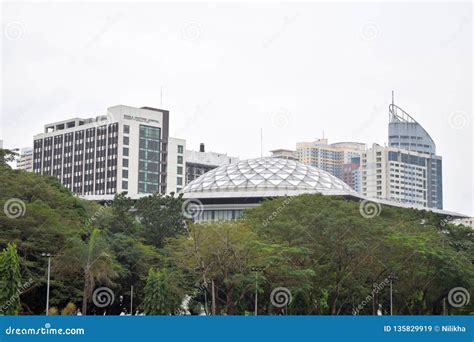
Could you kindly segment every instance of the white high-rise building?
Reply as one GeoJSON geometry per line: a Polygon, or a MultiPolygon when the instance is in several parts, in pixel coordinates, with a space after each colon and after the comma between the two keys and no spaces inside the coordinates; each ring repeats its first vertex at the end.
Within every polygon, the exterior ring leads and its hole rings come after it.
{"type": "Polygon", "coordinates": [[[361,194],[368,197],[386,199],[415,206],[419,206],[428,207],[428,177],[426,161],[427,157],[424,153],[399,149],[395,147],[385,147],[375,144],[363,154],[361,162],[361,194]]]}
{"type": "Polygon", "coordinates": [[[33,170],[33,150],[31,147],[27,147],[19,150],[19,155],[16,161],[16,168],[30,172],[34,171],[33,170]]]}
{"type": "Polygon", "coordinates": [[[301,142],[296,145],[298,160],[303,163],[309,165],[319,168],[343,180],[356,191],[358,191],[359,183],[359,176],[358,172],[360,157],[366,148],[366,144],[355,142],[343,142],[328,144],[328,139],[318,139],[312,142],[301,142]]]}
{"type": "Polygon", "coordinates": [[[184,182],[185,140],[169,138],[169,111],[148,107],[137,108],[123,105],[108,108],[107,115],[87,119],[75,118],[45,125],[43,133],[34,136],[33,169],[35,173],[57,177],[65,187],[77,194],[94,199],[99,199],[125,191],[130,197],[159,192],[165,194],[179,191],[184,182]]]}

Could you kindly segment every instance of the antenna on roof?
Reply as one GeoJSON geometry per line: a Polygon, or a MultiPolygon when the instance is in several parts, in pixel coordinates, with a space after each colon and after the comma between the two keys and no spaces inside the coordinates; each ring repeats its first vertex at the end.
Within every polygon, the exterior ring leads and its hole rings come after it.
{"type": "Polygon", "coordinates": [[[163,98],[163,87],[161,87],[160,90],[160,108],[163,109],[163,100],[162,102],[163,98]]]}
{"type": "Polygon", "coordinates": [[[263,128],[261,128],[261,157],[263,157],[263,128]]]}

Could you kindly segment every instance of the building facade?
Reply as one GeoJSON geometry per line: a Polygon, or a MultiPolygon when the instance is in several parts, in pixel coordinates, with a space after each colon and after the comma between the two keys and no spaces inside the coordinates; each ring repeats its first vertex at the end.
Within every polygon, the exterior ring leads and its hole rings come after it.
{"type": "Polygon", "coordinates": [[[298,157],[297,152],[293,150],[283,149],[278,149],[270,151],[272,153],[271,157],[275,158],[286,159],[291,160],[298,161],[298,157]]]}
{"type": "Polygon", "coordinates": [[[32,172],[33,170],[33,150],[31,147],[27,147],[19,150],[19,155],[16,161],[16,168],[19,169],[24,170],[28,172],[32,172]]]}
{"type": "Polygon", "coordinates": [[[205,152],[205,145],[201,142],[199,151],[187,150],[186,153],[186,184],[187,184],[196,179],[205,173],[220,166],[234,163],[239,161],[239,157],[233,157],[223,153],[209,152],[205,152]]]}
{"type": "Polygon", "coordinates": [[[354,189],[359,189],[359,178],[357,162],[361,155],[366,149],[366,145],[362,143],[352,142],[344,142],[328,144],[328,139],[319,139],[312,142],[303,142],[297,143],[297,154],[298,160],[304,164],[319,168],[341,179],[345,179],[345,182],[354,189]]]}
{"type": "Polygon", "coordinates": [[[436,154],[436,146],[434,141],[427,131],[414,119],[407,113],[399,107],[392,103],[389,107],[388,141],[390,147],[394,147],[423,154],[425,159],[427,182],[427,206],[442,209],[443,205],[442,157],[436,154]]]}
{"type": "Polygon", "coordinates": [[[428,200],[429,191],[427,186],[428,182],[428,159],[426,154],[417,152],[399,149],[395,147],[385,147],[375,144],[363,154],[361,165],[361,194],[368,197],[384,199],[416,206],[430,207],[428,200]]]}
{"type": "Polygon", "coordinates": [[[164,194],[178,191],[178,183],[183,183],[184,175],[179,176],[179,166],[184,167],[185,153],[185,140],[169,138],[169,111],[148,107],[138,108],[120,105],[108,108],[107,115],[87,119],[75,118],[45,125],[43,133],[34,136],[33,161],[33,172],[40,174],[54,176],[67,188],[78,195],[89,196],[111,195],[125,191],[132,195],[148,194],[158,192],[164,194]]]}

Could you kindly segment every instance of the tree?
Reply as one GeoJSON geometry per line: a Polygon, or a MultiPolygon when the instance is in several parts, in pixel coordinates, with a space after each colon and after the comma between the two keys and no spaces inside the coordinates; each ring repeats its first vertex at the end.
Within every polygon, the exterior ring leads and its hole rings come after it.
{"type": "Polygon", "coordinates": [[[118,266],[115,261],[114,256],[109,252],[106,241],[103,237],[98,229],[94,228],[87,240],[83,241],[77,238],[73,238],[69,242],[66,254],[60,258],[60,267],[63,272],[67,273],[73,271],[79,271],[83,277],[83,289],[82,312],[85,316],[87,313],[87,307],[94,289],[97,282],[103,283],[109,285],[113,284],[111,280],[116,277],[119,270],[118,266]]]}
{"type": "Polygon", "coordinates": [[[169,315],[177,313],[184,297],[173,284],[174,283],[173,276],[167,269],[159,271],[152,269],[150,269],[146,284],[145,291],[144,305],[145,313],[149,315],[169,315]]]}
{"type": "Polygon", "coordinates": [[[157,248],[161,248],[166,238],[175,236],[185,231],[185,218],[182,211],[183,200],[181,195],[175,198],[173,194],[164,196],[156,192],[155,194],[139,199],[136,204],[137,214],[139,220],[143,226],[143,237],[147,243],[152,245],[157,248]]]}
{"type": "Polygon", "coordinates": [[[0,170],[3,169],[11,169],[11,168],[7,163],[13,162],[16,158],[19,155],[15,152],[11,151],[7,149],[1,149],[0,147],[0,170]]]}
{"type": "MultiPolygon", "coordinates": [[[[207,298],[215,297],[216,312],[222,314],[237,314],[253,310],[253,305],[256,282],[254,268],[260,269],[258,290],[261,295],[260,306],[264,311],[269,306],[268,299],[273,288],[277,287],[284,282],[288,287],[293,287],[295,291],[308,285],[307,278],[311,271],[293,268],[288,263],[288,255],[304,257],[305,251],[296,247],[289,248],[276,244],[270,244],[262,241],[249,225],[242,221],[236,222],[223,222],[191,225],[189,235],[181,235],[169,240],[163,250],[167,267],[176,268],[188,276],[188,288],[197,283],[200,291],[206,291],[207,298]],[[212,282],[215,289],[212,294],[212,282]]],[[[198,291],[199,300],[203,299],[198,291]]]]}
{"type": "Polygon", "coordinates": [[[0,310],[3,315],[17,315],[21,307],[20,302],[20,289],[21,285],[20,264],[15,245],[9,243],[7,246],[2,252],[0,256],[0,310]]]}

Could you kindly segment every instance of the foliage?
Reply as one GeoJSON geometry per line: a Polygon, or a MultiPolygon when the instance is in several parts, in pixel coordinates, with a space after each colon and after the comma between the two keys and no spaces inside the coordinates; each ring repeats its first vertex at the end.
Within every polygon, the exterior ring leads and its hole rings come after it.
{"type": "MultiPolygon", "coordinates": [[[[47,260],[40,255],[45,252],[52,254],[50,306],[62,309],[61,314],[74,314],[77,306],[86,314],[93,290],[98,286],[111,286],[117,299],[106,314],[120,313],[122,304],[130,301],[130,287],[134,287],[134,307],[152,314],[183,314],[182,302],[190,298],[187,306],[193,315],[201,311],[212,312],[213,302],[216,314],[244,314],[253,312],[256,290],[259,314],[362,314],[375,314],[380,303],[385,314],[390,307],[388,276],[394,275],[394,313],[399,314],[442,314],[444,309],[450,314],[470,314],[474,312],[472,303],[461,308],[451,307],[446,300],[451,289],[463,286],[470,294],[474,288],[474,231],[467,227],[451,225],[443,216],[427,211],[381,206],[380,214],[372,218],[365,218],[360,214],[358,202],[332,196],[306,195],[264,201],[260,206],[246,211],[244,219],[231,222],[216,222],[186,226],[182,211],[183,197],[156,194],[134,201],[119,193],[112,203],[99,204],[82,200],[74,195],[53,178],[11,169],[4,161],[12,156],[7,150],[0,150],[0,207],[12,199],[22,201],[24,209],[19,217],[10,217],[0,210],[0,248],[5,249],[0,258],[0,305],[14,296],[11,314],[21,311],[31,314],[44,314],[47,260]],[[291,292],[292,300],[285,308],[274,307],[269,295],[278,287],[285,287],[291,292]],[[16,291],[23,279],[31,279],[31,284],[19,297],[16,291]]],[[[92,307],[88,311],[92,313],[98,308],[92,307]]]]}
{"type": "Polygon", "coordinates": [[[20,264],[15,245],[9,243],[0,255],[0,313],[6,315],[17,315],[21,307],[20,302],[20,289],[21,283],[20,264]]]}
{"type": "Polygon", "coordinates": [[[150,269],[145,288],[144,308],[147,315],[169,315],[177,313],[179,311],[183,296],[177,288],[173,285],[175,280],[173,274],[166,269],[159,271],[152,269],[150,269]]]}

